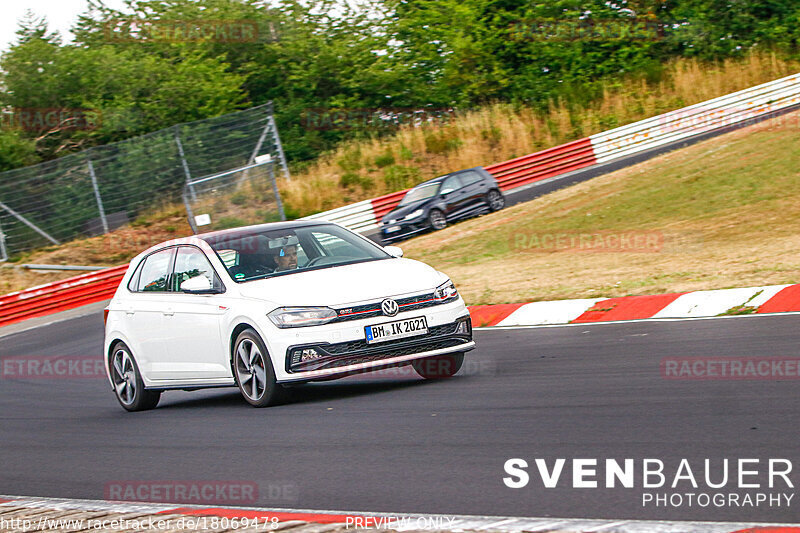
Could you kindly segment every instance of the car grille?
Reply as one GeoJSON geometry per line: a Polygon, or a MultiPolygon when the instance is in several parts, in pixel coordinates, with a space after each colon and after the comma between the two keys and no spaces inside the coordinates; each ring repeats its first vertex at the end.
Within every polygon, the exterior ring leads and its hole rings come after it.
{"type": "MultiPolygon", "coordinates": [[[[336,310],[340,315],[329,323],[332,323],[384,316],[381,310],[381,301],[342,309],[336,310]]],[[[399,312],[411,311],[421,309],[440,304],[442,301],[433,299],[433,292],[416,296],[395,299],[400,308],[399,312]]]]}
{"type": "Polygon", "coordinates": [[[382,351],[378,354],[356,356],[344,358],[332,361],[318,368],[319,369],[327,369],[377,361],[384,359],[452,347],[469,342],[464,339],[452,338],[447,339],[428,341],[411,346],[405,347],[396,347],[387,351],[382,351]]]}
{"type": "Polygon", "coordinates": [[[471,341],[472,335],[470,317],[463,317],[455,322],[438,326],[430,327],[428,334],[417,337],[400,339],[373,344],[368,344],[365,340],[361,340],[332,344],[305,345],[288,348],[287,354],[291,354],[303,349],[312,348],[321,354],[321,358],[301,363],[291,364],[291,358],[287,357],[286,365],[289,372],[330,369],[418,353],[453,347],[465,344],[471,341]],[[466,322],[466,332],[456,333],[459,324],[466,322]]]}
{"type": "MultiPolygon", "coordinates": [[[[395,345],[407,344],[416,339],[412,337],[374,344],[369,344],[364,340],[353,341],[322,346],[323,350],[332,355],[337,355],[361,351],[361,350],[378,348],[381,349],[389,348],[395,345]]],[[[439,326],[430,327],[428,334],[416,338],[417,340],[422,339],[430,339],[439,336],[453,334],[457,327],[458,323],[452,323],[439,326]]],[[[425,350],[415,350],[419,352],[425,350]]]]}

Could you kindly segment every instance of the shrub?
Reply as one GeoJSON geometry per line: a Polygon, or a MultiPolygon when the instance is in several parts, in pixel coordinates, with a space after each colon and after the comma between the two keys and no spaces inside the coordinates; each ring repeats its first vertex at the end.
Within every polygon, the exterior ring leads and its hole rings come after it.
{"type": "Polygon", "coordinates": [[[362,161],[361,163],[362,155],[359,147],[355,149],[348,151],[340,158],[337,161],[338,166],[343,170],[347,172],[355,172],[362,168],[362,161]]]}
{"type": "Polygon", "coordinates": [[[213,224],[214,229],[219,230],[240,227],[248,225],[246,221],[239,218],[233,217],[222,217],[213,224]]]}
{"type": "Polygon", "coordinates": [[[373,182],[371,178],[357,174],[358,173],[348,172],[341,176],[339,182],[340,186],[344,188],[351,189],[358,186],[365,190],[371,187],[373,182]]]}
{"type": "Polygon", "coordinates": [[[285,204],[284,207],[284,213],[287,220],[294,220],[302,217],[300,210],[291,205],[285,204]]]}
{"type": "Polygon", "coordinates": [[[395,164],[395,159],[393,155],[390,151],[385,152],[385,153],[375,157],[374,162],[378,168],[383,168],[395,164]]]}
{"type": "Polygon", "coordinates": [[[393,165],[385,168],[383,177],[385,185],[391,190],[396,191],[401,190],[409,187],[419,181],[420,176],[420,172],[418,168],[410,167],[406,167],[398,165],[393,165]]]}
{"type": "Polygon", "coordinates": [[[232,204],[240,206],[245,205],[248,201],[248,195],[243,191],[238,191],[231,195],[230,200],[232,204]]]}
{"type": "Polygon", "coordinates": [[[459,138],[451,137],[446,131],[438,132],[432,131],[425,134],[424,139],[427,152],[435,154],[445,154],[456,149],[464,143],[459,138]]]}
{"type": "Polygon", "coordinates": [[[489,129],[485,129],[481,131],[481,135],[482,139],[488,143],[492,147],[497,146],[502,138],[502,133],[499,128],[493,126],[489,129]]]}

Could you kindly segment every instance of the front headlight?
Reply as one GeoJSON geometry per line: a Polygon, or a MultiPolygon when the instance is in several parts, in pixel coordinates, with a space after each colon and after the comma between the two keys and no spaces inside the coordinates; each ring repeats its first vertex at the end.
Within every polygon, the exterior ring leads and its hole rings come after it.
{"type": "Polygon", "coordinates": [[[282,307],[271,312],[267,315],[273,323],[279,328],[286,328],[311,326],[324,324],[334,319],[339,315],[333,309],[326,307],[282,307]]]}
{"type": "Polygon", "coordinates": [[[458,297],[458,293],[452,281],[449,280],[435,289],[434,294],[434,299],[440,300],[442,302],[448,301],[454,299],[458,297]]]}
{"type": "Polygon", "coordinates": [[[419,217],[423,215],[425,210],[421,209],[417,209],[404,217],[404,220],[411,220],[419,217]]]}

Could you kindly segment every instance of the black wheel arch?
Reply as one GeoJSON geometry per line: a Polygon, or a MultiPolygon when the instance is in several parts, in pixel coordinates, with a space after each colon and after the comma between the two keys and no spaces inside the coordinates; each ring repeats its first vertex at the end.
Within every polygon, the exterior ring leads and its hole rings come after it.
{"type": "Polygon", "coordinates": [[[229,359],[232,365],[233,364],[234,352],[235,348],[235,344],[238,337],[242,332],[248,329],[252,329],[265,345],[266,346],[263,337],[259,334],[257,329],[252,325],[246,322],[240,322],[232,331],[231,336],[229,342],[229,359]]]}

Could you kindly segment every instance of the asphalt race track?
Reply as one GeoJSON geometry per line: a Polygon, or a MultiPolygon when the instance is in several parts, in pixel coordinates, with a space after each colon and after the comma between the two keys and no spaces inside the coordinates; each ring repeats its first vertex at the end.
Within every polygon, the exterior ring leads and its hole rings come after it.
{"type": "MultiPolygon", "coordinates": [[[[692,492],[691,488],[641,489],[641,458],[661,458],[673,473],[682,457],[700,470],[704,459],[785,458],[800,466],[799,381],[677,381],[661,378],[660,360],[672,356],[800,356],[799,316],[782,316],[476,331],[477,349],[471,353],[463,374],[442,382],[426,382],[407,376],[379,380],[356,377],[294,389],[290,404],[263,410],[247,407],[235,389],[166,393],[156,411],[130,414],[121,409],[104,379],[19,379],[3,376],[0,380],[0,494],[103,499],[106,484],[122,480],[235,480],[259,483],[259,506],[290,508],[525,516],[717,520],[798,521],[800,504],[795,497],[791,507],[642,507],[642,491],[692,492]],[[637,465],[636,488],[572,489],[571,458],[634,458],[637,465]],[[525,488],[509,489],[503,483],[503,463],[512,456],[527,459],[532,482],[525,488]],[[557,489],[544,489],[534,466],[534,458],[568,459],[557,489]]],[[[89,315],[0,338],[0,356],[98,356],[102,346],[102,317],[89,315]]],[[[730,483],[722,492],[735,492],[735,468],[730,483]]],[[[767,493],[765,474],[758,477],[767,493]]],[[[602,466],[597,477],[603,487],[602,466]]]]}

